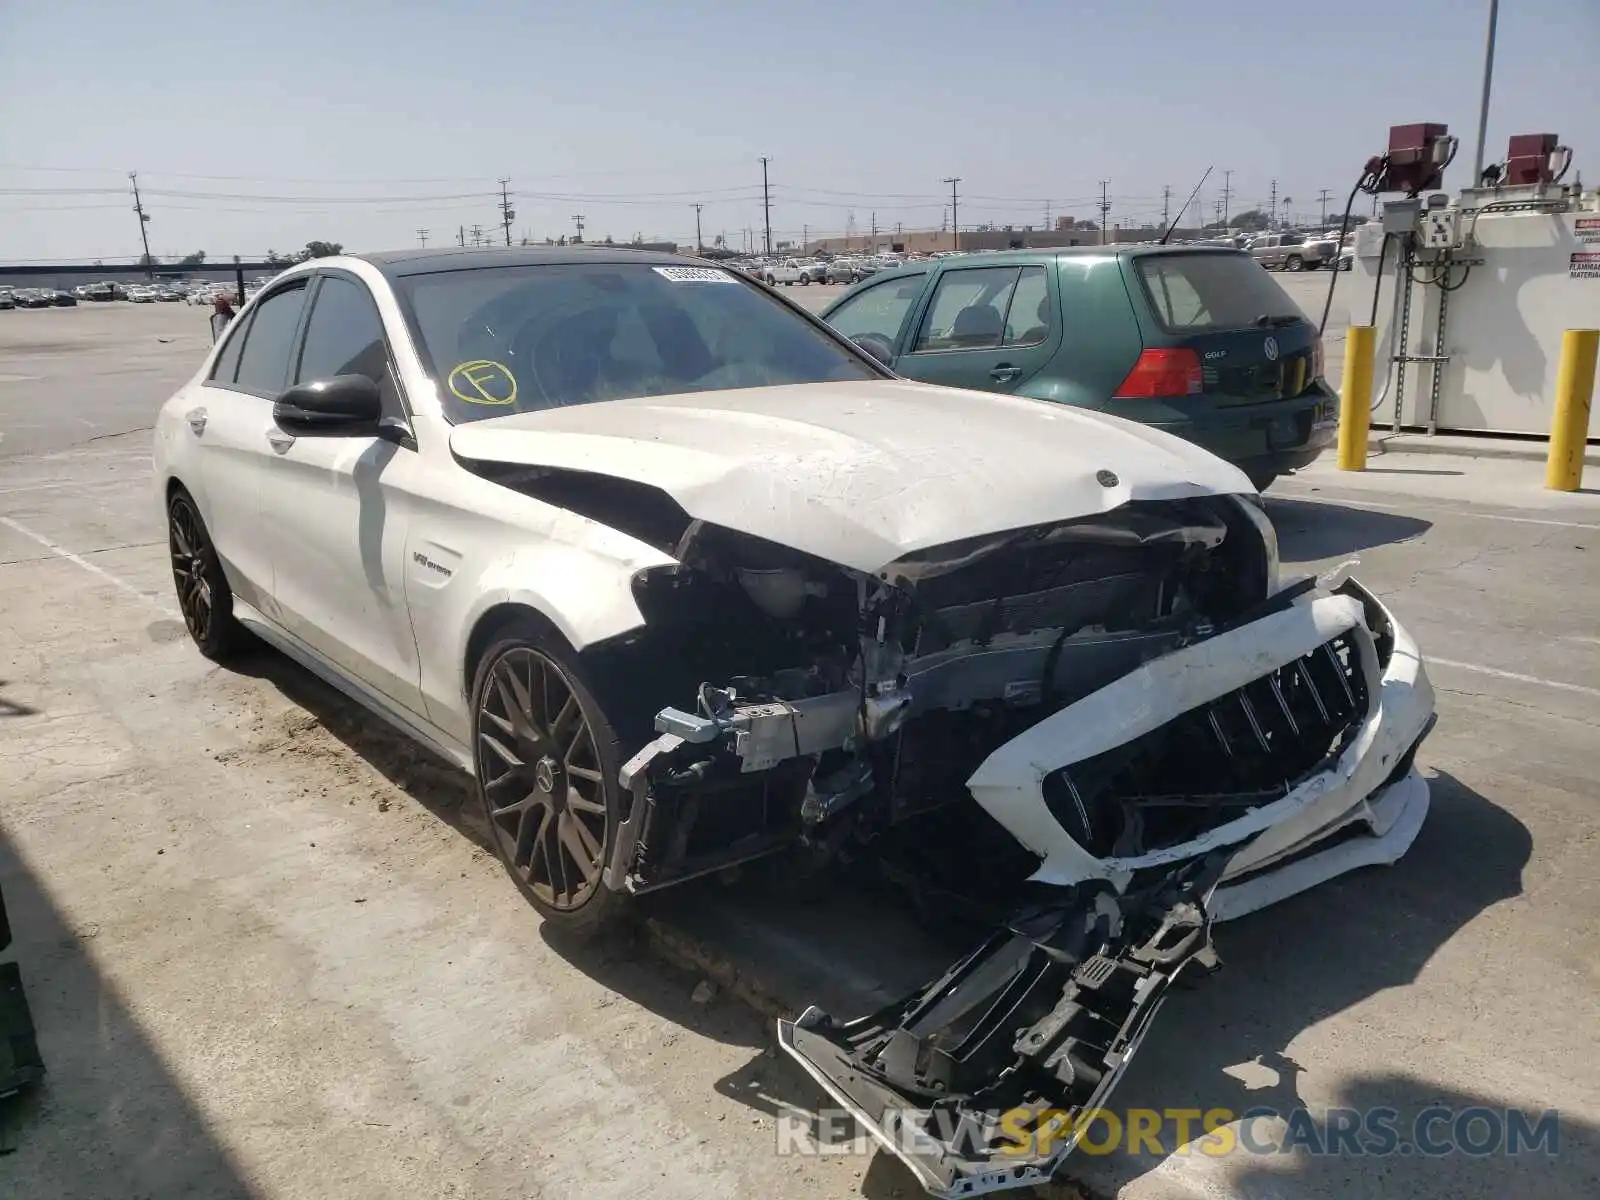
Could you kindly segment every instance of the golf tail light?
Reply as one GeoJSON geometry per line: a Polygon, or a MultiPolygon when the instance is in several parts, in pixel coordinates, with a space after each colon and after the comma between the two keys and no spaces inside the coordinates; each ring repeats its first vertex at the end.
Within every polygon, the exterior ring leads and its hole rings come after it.
{"type": "Polygon", "coordinates": [[[1202,368],[1199,355],[1195,350],[1186,348],[1145,349],[1114,394],[1114,398],[1167,398],[1201,394],[1203,390],[1202,368]]]}

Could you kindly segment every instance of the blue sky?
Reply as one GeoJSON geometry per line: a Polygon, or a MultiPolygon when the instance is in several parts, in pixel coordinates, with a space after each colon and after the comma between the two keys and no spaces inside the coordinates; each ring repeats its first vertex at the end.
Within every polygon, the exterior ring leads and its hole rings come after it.
{"type": "MultiPolygon", "coordinates": [[[[574,4],[473,0],[439,3],[283,0],[247,6],[190,0],[0,0],[0,260],[125,258],[140,251],[126,172],[138,169],[155,253],[258,254],[323,238],[364,250],[454,239],[458,226],[497,223],[497,178],[511,178],[518,236],[570,234],[580,212],[589,237],[663,236],[692,243],[697,199],[707,240],[724,231],[733,246],[761,224],[759,156],[769,155],[776,235],[893,226],[940,228],[951,174],[962,176],[960,222],[1040,223],[1049,211],[1092,217],[1101,179],[1109,180],[1113,223],[1158,218],[1165,184],[1182,198],[1209,164],[1217,169],[1198,202],[1209,215],[1231,169],[1234,211],[1266,202],[1273,178],[1294,211],[1316,213],[1319,188],[1343,196],[1392,123],[1443,120],[1464,144],[1447,184],[1469,182],[1487,0],[1207,0],[992,0],[984,4],[866,0],[664,6],[618,0],[574,4]]],[[[1498,158],[1511,132],[1558,131],[1589,178],[1600,181],[1600,1],[1510,0],[1503,4],[1487,157],[1498,158]]]]}

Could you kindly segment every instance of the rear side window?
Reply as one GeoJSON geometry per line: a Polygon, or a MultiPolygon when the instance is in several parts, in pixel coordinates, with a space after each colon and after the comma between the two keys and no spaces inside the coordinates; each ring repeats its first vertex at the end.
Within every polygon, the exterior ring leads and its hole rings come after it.
{"type": "Polygon", "coordinates": [[[1031,266],[1022,269],[1021,275],[1012,293],[1009,310],[1006,316],[1004,346],[1022,346],[1040,343],[1049,337],[1053,314],[1053,306],[1045,267],[1031,266]]]}
{"type": "Polygon", "coordinates": [[[1168,333],[1247,328],[1269,319],[1292,317],[1305,319],[1305,315],[1276,282],[1253,259],[1241,254],[1145,254],[1135,259],[1135,270],[1158,322],[1168,333]]]}
{"type": "Polygon", "coordinates": [[[236,378],[237,386],[245,390],[271,395],[281,392],[286,384],[291,349],[302,311],[306,292],[305,285],[301,283],[267,297],[257,306],[245,340],[236,378]]]}
{"type": "Polygon", "coordinates": [[[217,358],[210,377],[214,382],[234,384],[241,352],[247,333],[247,322],[235,319],[232,328],[224,331],[227,339],[217,358]]]}

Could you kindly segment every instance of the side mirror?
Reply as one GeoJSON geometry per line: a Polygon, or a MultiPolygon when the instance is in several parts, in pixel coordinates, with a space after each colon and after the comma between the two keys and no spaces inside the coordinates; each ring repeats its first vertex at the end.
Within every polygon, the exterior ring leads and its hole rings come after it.
{"type": "Polygon", "coordinates": [[[351,374],[296,385],[283,392],[274,403],[273,414],[275,423],[286,432],[304,436],[354,436],[375,434],[383,411],[378,384],[366,376],[351,374]]]}
{"type": "Polygon", "coordinates": [[[893,353],[893,345],[887,338],[877,334],[861,334],[851,338],[852,342],[885,367],[892,367],[893,353]]]}

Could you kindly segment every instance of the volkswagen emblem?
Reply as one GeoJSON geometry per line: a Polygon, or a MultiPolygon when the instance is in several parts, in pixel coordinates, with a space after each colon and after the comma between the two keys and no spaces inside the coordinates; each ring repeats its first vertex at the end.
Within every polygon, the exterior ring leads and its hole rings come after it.
{"type": "Polygon", "coordinates": [[[1103,486],[1107,488],[1113,488],[1119,485],[1119,477],[1113,472],[1106,469],[1102,469],[1097,472],[1096,477],[1097,481],[1103,486]]]}
{"type": "Polygon", "coordinates": [[[1276,361],[1279,356],[1279,345],[1274,337],[1268,336],[1264,341],[1263,346],[1264,354],[1268,361],[1276,361]]]}

